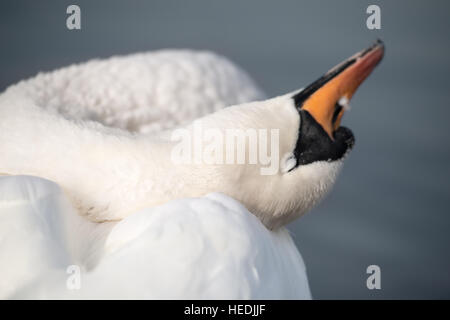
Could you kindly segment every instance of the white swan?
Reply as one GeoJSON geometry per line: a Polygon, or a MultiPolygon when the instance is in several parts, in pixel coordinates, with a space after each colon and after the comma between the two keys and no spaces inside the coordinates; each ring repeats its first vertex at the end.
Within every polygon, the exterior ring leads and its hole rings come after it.
{"type": "MultiPolygon", "coordinates": [[[[271,229],[276,229],[307,211],[332,185],[345,155],[354,143],[350,130],[338,126],[344,109],[338,102],[349,98],[383,56],[383,45],[378,43],[333,69],[304,90],[269,100],[231,107],[204,117],[197,121],[205,128],[274,129],[280,130],[279,170],[275,175],[260,175],[261,165],[173,164],[170,157],[174,144],[167,133],[155,134],[161,129],[173,128],[226,105],[260,97],[261,93],[248,77],[227,61],[210,54],[186,52],[163,52],[89,63],[40,76],[12,87],[0,96],[0,153],[7,156],[0,160],[0,172],[8,175],[25,174],[39,176],[57,182],[65,192],[50,182],[31,177],[2,177],[0,190],[17,190],[0,202],[0,219],[6,219],[5,228],[11,223],[36,234],[38,241],[30,242],[14,232],[2,232],[1,236],[8,240],[5,252],[15,250],[15,243],[19,242],[26,260],[31,249],[46,260],[31,274],[19,259],[25,277],[11,268],[13,282],[0,289],[0,295],[15,297],[97,298],[101,297],[174,298],[310,298],[303,262],[286,230],[268,231],[256,217],[271,229]],[[65,267],[69,264],[81,265],[86,271],[81,290],[67,290],[65,267]],[[171,104],[166,95],[150,90],[151,77],[145,73],[169,76],[168,94],[176,96],[173,110],[163,108],[171,104]],[[190,74],[210,74],[196,82],[184,75],[176,75],[181,66],[187,63],[190,74]],[[135,71],[124,74],[126,58],[131,66],[137,61],[135,71]],[[170,67],[161,62],[164,72],[154,71],[160,62],[167,60],[170,67]],[[228,196],[240,200],[255,216],[228,196]],[[25,187],[46,195],[35,196],[25,187]],[[90,220],[80,217],[72,211],[72,207],[90,220]],[[229,195],[213,194],[204,196],[213,190],[229,195]],[[155,101],[162,103],[149,112],[155,101]],[[173,116],[178,112],[185,113],[182,117],[173,116]],[[119,221],[98,223],[92,221],[119,221]],[[50,245],[58,247],[50,251],[50,245]]],[[[195,136],[195,125],[186,125],[183,130],[195,136]]]]}

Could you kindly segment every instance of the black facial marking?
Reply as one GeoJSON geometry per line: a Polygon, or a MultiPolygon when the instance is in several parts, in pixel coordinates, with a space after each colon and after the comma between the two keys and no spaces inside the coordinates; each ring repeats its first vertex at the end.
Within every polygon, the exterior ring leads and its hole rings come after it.
{"type": "Polygon", "coordinates": [[[300,118],[301,118],[298,138],[295,149],[293,153],[297,161],[296,165],[292,170],[299,166],[319,161],[334,161],[342,158],[348,150],[352,148],[355,140],[353,134],[350,129],[343,127],[339,127],[333,134],[333,141],[318,122],[312,117],[308,111],[304,110],[299,110],[300,118]]]}

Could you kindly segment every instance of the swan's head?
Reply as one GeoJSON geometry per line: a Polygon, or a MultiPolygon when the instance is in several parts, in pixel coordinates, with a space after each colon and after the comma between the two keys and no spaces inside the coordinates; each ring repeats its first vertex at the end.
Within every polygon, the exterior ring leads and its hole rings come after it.
{"type": "MultiPolygon", "coordinates": [[[[302,90],[264,101],[256,102],[230,107],[194,122],[190,127],[190,132],[203,142],[201,158],[211,169],[204,180],[208,187],[214,186],[212,191],[221,191],[239,200],[270,229],[282,226],[305,213],[313,206],[331,189],[346,156],[354,145],[354,137],[350,129],[340,126],[341,118],[348,107],[348,103],[358,87],[371,72],[383,57],[384,49],[383,42],[379,41],[371,47],[356,54],[335,67],[302,90]]],[[[197,178],[200,186],[203,182],[202,178],[197,178]]],[[[192,150],[196,148],[194,143],[192,150]]]]}

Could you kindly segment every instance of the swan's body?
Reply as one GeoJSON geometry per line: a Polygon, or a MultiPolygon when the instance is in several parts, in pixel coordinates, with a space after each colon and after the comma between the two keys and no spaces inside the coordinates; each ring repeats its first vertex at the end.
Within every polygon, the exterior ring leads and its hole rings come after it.
{"type": "MultiPolygon", "coordinates": [[[[31,177],[1,177],[0,191],[12,188],[16,193],[0,192],[0,218],[5,219],[4,230],[9,230],[8,223],[35,235],[35,242],[15,233],[4,235],[21,243],[7,242],[5,253],[21,250],[17,263],[22,263],[34,254],[46,260],[32,275],[14,274],[14,267],[9,270],[16,282],[0,289],[0,294],[17,297],[64,297],[221,298],[310,298],[303,262],[283,225],[308,211],[333,185],[344,158],[353,145],[353,134],[339,125],[344,110],[340,103],[349,98],[382,57],[383,45],[378,44],[352,57],[303,90],[264,101],[244,102],[261,98],[262,94],[248,77],[227,61],[210,54],[170,51],[166,60],[160,51],[157,62],[164,66],[169,76],[169,95],[175,96],[174,103],[158,90],[151,90],[151,74],[161,75],[153,68],[143,68],[152,54],[133,56],[140,66],[129,73],[123,59],[89,63],[42,75],[11,87],[0,96],[0,175],[29,175],[45,178],[57,184],[31,177]],[[271,152],[271,162],[226,164],[174,161],[174,151],[180,143],[173,135],[180,130],[196,140],[204,136],[195,129],[199,126],[223,134],[229,130],[275,130],[279,139],[266,141],[258,136],[257,142],[271,152]],[[82,291],[70,293],[61,281],[66,278],[64,266],[76,262],[89,271],[82,291]],[[185,75],[176,76],[180,58],[195,61],[187,74],[209,75],[195,83],[185,75]],[[33,194],[22,189],[40,189],[44,203],[35,202],[33,194]],[[113,284],[107,283],[110,279],[131,273],[131,279],[113,284]],[[212,113],[228,104],[239,104],[212,113]],[[266,171],[275,162],[276,170],[266,171]],[[143,283],[138,289],[131,283],[143,283]],[[184,116],[174,116],[178,109],[184,116]],[[225,193],[206,196],[212,192],[225,193]]],[[[247,144],[244,149],[250,158],[253,145],[247,144]]]]}
{"type": "Polygon", "coordinates": [[[22,176],[18,177],[0,177],[0,233],[2,238],[0,256],[2,279],[0,283],[0,298],[81,299],[241,299],[309,299],[310,295],[304,264],[287,230],[269,231],[239,203],[222,194],[211,194],[202,198],[176,200],[159,207],[144,209],[117,223],[97,224],[78,216],[59,187],[53,183],[39,178],[22,176]],[[74,278],[80,274],[79,282],[74,278]]]}

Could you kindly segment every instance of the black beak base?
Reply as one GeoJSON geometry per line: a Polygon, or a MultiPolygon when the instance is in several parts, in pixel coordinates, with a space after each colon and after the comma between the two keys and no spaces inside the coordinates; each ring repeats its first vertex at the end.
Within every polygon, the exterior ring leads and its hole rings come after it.
{"type": "Polygon", "coordinates": [[[329,136],[320,124],[305,110],[299,110],[300,118],[300,122],[299,135],[294,152],[294,155],[297,161],[296,166],[291,170],[300,165],[304,165],[319,161],[334,161],[343,158],[350,149],[354,146],[355,140],[354,136],[351,130],[345,127],[339,127],[334,133],[334,140],[329,137],[329,136]]]}

